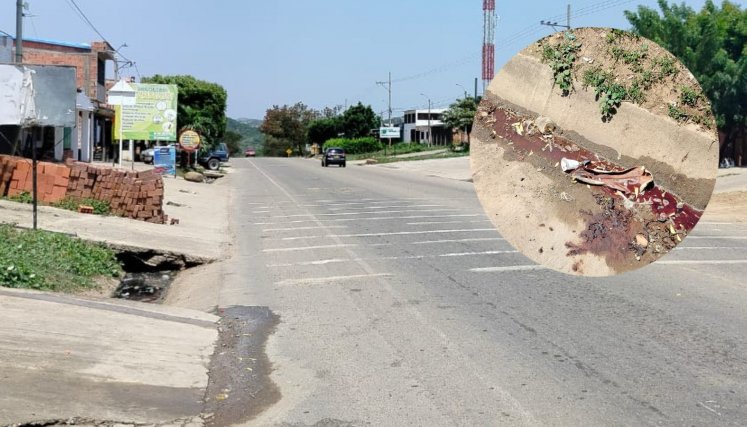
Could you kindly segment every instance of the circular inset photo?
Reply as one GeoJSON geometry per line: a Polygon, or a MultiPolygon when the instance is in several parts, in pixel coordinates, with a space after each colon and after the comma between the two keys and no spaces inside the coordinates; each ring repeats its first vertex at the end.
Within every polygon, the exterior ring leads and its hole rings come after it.
{"type": "Polygon", "coordinates": [[[651,41],[628,32],[605,28],[580,28],[547,36],[518,53],[497,74],[483,95],[474,121],[470,160],[476,191],[486,213],[504,238],[525,255],[541,265],[566,273],[590,276],[608,276],[640,268],[664,256],[687,237],[702,215],[711,196],[717,172],[719,147],[716,126],[709,102],[695,78],[673,55],[651,41]]]}
{"type": "Polygon", "coordinates": [[[167,104],[165,101],[158,101],[156,104],[156,108],[160,111],[162,111],[166,109],[168,105],[167,104]]]}

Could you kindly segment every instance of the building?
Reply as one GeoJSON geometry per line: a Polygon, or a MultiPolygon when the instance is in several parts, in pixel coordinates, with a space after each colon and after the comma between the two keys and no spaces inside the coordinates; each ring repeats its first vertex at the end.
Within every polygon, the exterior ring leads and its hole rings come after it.
{"type": "Polygon", "coordinates": [[[446,109],[417,109],[404,111],[403,130],[403,142],[413,142],[436,145],[448,145],[452,143],[452,134],[451,129],[447,128],[441,120],[441,118],[446,109]]]}
{"type": "MultiPolygon", "coordinates": [[[[114,111],[106,102],[106,84],[107,62],[111,62],[116,68],[114,48],[106,42],[95,42],[91,44],[75,43],[39,39],[23,38],[23,64],[68,66],[75,67],[76,83],[79,93],[76,103],[77,124],[75,129],[61,129],[54,131],[60,134],[62,143],[59,147],[55,146],[54,158],[58,161],[68,157],[81,161],[102,160],[111,160],[118,152],[112,144],[112,124],[114,117],[114,111]]],[[[13,58],[15,49],[12,36],[0,38],[0,59],[13,58]]]]}

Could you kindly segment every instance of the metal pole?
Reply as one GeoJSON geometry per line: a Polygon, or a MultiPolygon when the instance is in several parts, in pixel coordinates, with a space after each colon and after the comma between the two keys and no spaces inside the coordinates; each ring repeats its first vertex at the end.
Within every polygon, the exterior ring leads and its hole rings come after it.
{"type": "Polygon", "coordinates": [[[123,117],[123,105],[119,105],[120,114],[118,126],[119,130],[119,144],[118,153],[119,151],[118,158],[118,165],[121,169],[122,165],[123,143],[122,135],[123,129],[122,125],[123,117]]]}
{"type": "Polygon", "coordinates": [[[474,97],[476,101],[477,99],[478,83],[478,79],[479,78],[475,77],[474,82],[474,97]]]}
{"type": "Polygon", "coordinates": [[[566,24],[568,29],[572,28],[571,27],[570,21],[571,11],[571,6],[569,3],[567,6],[567,24],[566,24]]]}
{"type": "Polygon", "coordinates": [[[391,72],[389,72],[388,85],[388,125],[391,126],[391,115],[392,111],[391,106],[391,88],[392,90],[391,81],[391,72]]]}
{"type": "MultiPolygon", "coordinates": [[[[38,203],[37,182],[37,163],[36,142],[33,137],[31,137],[32,147],[32,204],[33,218],[32,222],[34,231],[37,229],[37,207],[38,203]]],[[[43,133],[43,127],[42,130],[43,133]]]]}
{"type": "Polygon", "coordinates": [[[432,140],[431,119],[431,101],[429,97],[428,102],[428,143],[430,147],[432,144],[432,140]]]}
{"type": "Polygon", "coordinates": [[[22,40],[23,14],[23,0],[17,0],[16,5],[16,27],[15,50],[15,62],[19,64],[23,62],[22,40]]]}

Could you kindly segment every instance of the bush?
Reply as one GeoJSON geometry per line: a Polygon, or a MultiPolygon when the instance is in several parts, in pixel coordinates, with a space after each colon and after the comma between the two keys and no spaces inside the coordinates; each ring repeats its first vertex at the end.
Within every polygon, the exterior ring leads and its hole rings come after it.
{"type": "Polygon", "coordinates": [[[363,137],[361,138],[352,139],[342,138],[336,138],[328,140],[324,143],[323,149],[331,147],[338,147],[344,149],[347,154],[358,154],[376,152],[382,150],[384,147],[380,141],[373,137],[363,137]]]}

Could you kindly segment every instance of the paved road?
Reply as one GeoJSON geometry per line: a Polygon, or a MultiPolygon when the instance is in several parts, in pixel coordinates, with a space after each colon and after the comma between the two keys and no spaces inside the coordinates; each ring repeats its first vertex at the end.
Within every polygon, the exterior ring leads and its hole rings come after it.
{"type": "Polygon", "coordinates": [[[326,425],[363,424],[388,425],[743,425],[747,412],[747,226],[704,222],[672,255],[642,270],[612,278],[580,279],[537,267],[507,244],[488,222],[469,182],[415,175],[380,167],[321,168],[316,161],[296,159],[255,159],[234,161],[238,182],[244,182],[233,201],[235,233],[239,234],[235,257],[224,272],[226,280],[219,297],[221,305],[267,305],[281,320],[268,342],[267,353],[274,366],[272,377],[283,397],[251,422],[255,424],[326,425]]]}

